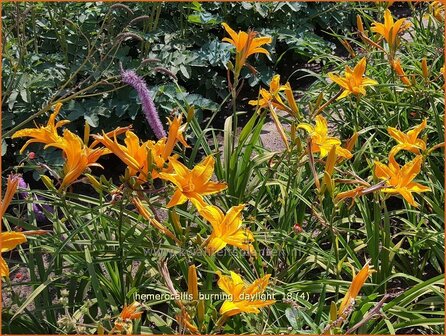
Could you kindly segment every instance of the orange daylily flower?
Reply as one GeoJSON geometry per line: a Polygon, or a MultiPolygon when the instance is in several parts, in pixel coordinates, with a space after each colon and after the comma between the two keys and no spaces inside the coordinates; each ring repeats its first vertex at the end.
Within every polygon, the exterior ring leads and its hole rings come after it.
{"type": "Polygon", "coordinates": [[[17,189],[19,181],[19,176],[20,175],[12,174],[8,176],[6,190],[2,200],[0,200],[0,219],[1,219],[9,206],[12,199],[17,189]]]}
{"type": "Polygon", "coordinates": [[[64,189],[75,181],[80,175],[84,173],[87,168],[93,166],[103,167],[96,162],[101,156],[109,153],[107,149],[103,148],[91,148],[86,145],[80,137],[65,128],[63,137],[59,138],[57,142],[51,143],[46,146],[50,146],[62,149],[65,157],[65,163],[63,169],[64,173],[64,177],[60,187],[60,189],[64,189]]]}
{"type": "Polygon", "coordinates": [[[288,110],[281,98],[279,94],[280,91],[283,91],[287,88],[283,85],[280,85],[280,75],[275,74],[272,79],[269,86],[269,90],[264,89],[260,89],[260,94],[261,98],[257,100],[251,100],[247,103],[254,106],[259,106],[259,108],[268,108],[270,103],[275,107],[281,110],[286,111],[288,110]]]}
{"type": "Polygon", "coordinates": [[[124,145],[119,144],[115,133],[113,136],[113,140],[108,135],[104,133],[101,135],[94,135],[94,138],[101,143],[126,164],[128,168],[130,176],[138,176],[138,179],[145,181],[147,180],[149,167],[148,166],[148,162],[149,148],[155,143],[150,140],[142,143],[136,134],[129,130],[127,130],[125,134],[124,145]]]}
{"type": "Polygon", "coordinates": [[[133,303],[128,306],[124,306],[123,310],[114,324],[114,329],[118,330],[119,331],[123,331],[123,330],[128,334],[132,334],[132,320],[138,319],[142,316],[142,311],[140,311],[141,305],[139,302],[135,301],[133,303]]]}
{"type": "MultiPolygon", "coordinates": [[[[23,243],[27,241],[27,240],[24,234],[19,232],[2,232],[0,235],[0,245],[1,253],[7,252],[13,249],[18,245],[23,243]]],[[[0,256],[0,277],[5,277],[9,276],[9,268],[4,259],[0,256]]]]}
{"type": "Polygon", "coordinates": [[[427,121],[425,118],[422,123],[417,126],[413,129],[405,133],[397,129],[392,127],[388,127],[388,132],[392,138],[398,142],[398,145],[392,148],[390,156],[394,156],[401,150],[406,150],[411,152],[415,154],[420,154],[420,151],[423,152],[426,150],[426,142],[423,140],[418,138],[418,136],[427,125],[427,121]]]}
{"type": "Polygon", "coordinates": [[[401,168],[392,155],[389,155],[389,164],[388,166],[382,163],[375,161],[375,174],[379,179],[386,180],[386,188],[382,188],[382,192],[393,194],[399,194],[411,205],[418,208],[418,205],[413,197],[412,193],[418,193],[431,191],[432,190],[428,187],[416,182],[411,181],[420,173],[422,161],[422,156],[420,155],[402,167],[401,168]]]}
{"type": "Polygon", "coordinates": [[[296,103],[291,86],[288,81],[285,85],[280,85],[280,75],[275,74],[272,79],[269,86],[269,90],[261,88],[259,92],[260,94],[260,99],[256,100],[251,100],[247,103],[254,106],[259,106],[259,108],[268,108],[271,106],[269,104],[280,110],[286,111],[295,116],[299,115],[299,110],[296,103]],[[288,105],[285,104],[279,94],[280,91],[284,91],[287,99],[288,105]]]}
{"type": "Polygon", "coordinates": [[[220,314],[226,317],[233,316],[243,312],[248,313],[254,313],[256,314],[260,312],[259,308],[262,308],[274,304],[276,300],[265,300],[261,298],[262,293],[264,292],[268,284],[271,275],[268,274],[250,284],[246,284],[239,275],[231,271],[229,276],[222,275],[221,272],[217,271],[217,275],[219,276],[218,285],[230,298],[224,302],[220,309],[220,314]]]}
{"type": "Polygon", "coordinates": [[[384,13],[384,23],[374,22],[372,24],[371,30],[374,32],[379,34],[385,39],[389,46],[392,54],[393,55],[399,43],[399,39],[398,34],[404,30],[410,27],[410,22],[405,22],[408,20],[404,18],[398,20],[395,22],[389,9],[386,9],[384,13]]]}
{"type": "Polygon", "coordinates": [[[167,205],[168,208],[185,203],[188,199],[204,205],[203,196],[217,193],[227,188],[226,183],[214,182],[210,181],[214,170],[215,159],[211,156],[207,156],[202,162],[197,164],[191,171],[174,157],[170,157],[170,162],[175,173],[168,174],[170,173],[161,172],[159,175],[160,178],[167,180],[173,183],[177,188],[172,198],[167,205]]]}
{"type": "Polygon", "coordinates": [[[334,82],[341,86],[344,90],[337,100],[341,99],[351,94],[358,95],[366,95],[365,87],[368,86],[377,85],[378,82],[369,78],[363,76],[366,68],[366,59],[365,57],[360,60],[360,62],[354,67],[353,71],[349,66],[346,66],[345,71],[345,77],[341,77],[332,73],[328,73],[329,78],[334,82]]]}
{"type": "Polygon", "coordinates": [[[442,22],[444,21],[444,13],[445,9],[444,4],[440,1],[433,1],[429,3],[429,9],[432,14],[437,21],[442,22]]]}
{"type": "Polygon", "coordinates": [[[117,156],[127,165],[130,176],[137,176],[140,182],[147,182],[149,175],[153,178],[159,177],[159,171],[168,172],[172,170],[170,166],[165,167],[167,162],[168,157],[172,154],[174,146],[178,141],[188,148],[189,146],[186,142],[183,134],[185,125],[181,125],[182,117],[178,116],[169,122],[170,126],[167,138],[162,138],[156,142],[149,140],[142,142],[136,134],[129,130],[126,131],[126,136],[124,140],[125,145],[121,145],[116,138],[117,134],[111,133],[99,135],[95,135],[94,138],[108,148],[111,152],[117,156]],[[153,163],[155,167],[149,174],[149,155],[153,159],[153,163]]]}
{"type": "Polygon", "coordinates": [[[60,137],[58,134],[57,129],[70,122],[69,120],[61,120],[56,123],[55,120],[56,117],[59,113],[63,103],[57,103],[54,108],[54,112],[50,116],[48,122],[46,126],[41,126],[37,128],[29,128],[20,130],[16,132],[12,135],[12,139],[20,137],[30,137],[31,139],[27,141],[23,147],[21,148],[20,153],[24,151],[29,144],[37,142],[48,144],[56,142],[60,137]]]}
{"type": "Polygon", "coordinates": [[[332,146],[336,146],[336,152],[337,156],[342,157],[348,159],[352,157],[351,151],[341,147],[341,141],[336,138],[328,136],[328,125],[326,120],[323,116],[319,115],[315,117],[315,126],[305,123],[301,123],[296,127],[306,130],[309,134],[311,138],[312,142],[312,148],[313,153],[320,152],[320,157],[323,158],[328,155],[332,147],[332,146]]]}
{"type": "Polygon", "coordinates": [[[412,84],[408,77],[406,75],[401,65],[400,60],[396,59],[390,61],[391,65],[393,69],[399,77],[401,81],[405,84],[409,86],[413,85],[412,84]]]}
{"type": "Polygon", "coordinates": [[[252,244],[254,238],[250,230],[242,227],[242,211],[245,205],[243,204],[231,207],[225,215],[218,207],[210,205],[202,206],[196,203],[200,215],[208,221],[212,225],[213,231],[210,237],[209,237],[206,249],[208,253],[212,255],[224,248],[227,244],[235,246],[249,252],[251,255],[255,255],[255,250],[252,244]]]}
{"type": "Polygon", "coordinates": [[[346,318],[348,316],[345,316],[346,311],[355,299],[359,293],[365,282],[369,276],[369,275],[373,273],[373,270],[371,270],[368,263],[360,270],[360,272],[356,275],[354,275],[350,286],[347,292],[342,301],[338,311],[338,317],[346,318]]]}
{"type": "Polygon", "coordinates": [[[269,55],[269,52],[265,49],[260,46],[271,42],[272,41],[271,37],[256,37],[257,33],[253,31],[244,32],[240,30],[237,34],[230,26],[225,23],[222,23],[223,27],[230,36],[230,38],[224,37],[223,41],[227,42],[233,45],[236,49],[236,58],[235,73],[239,74],[241,69],[246,63],[247,58],[251,55],[256,53],[260,53],[264,54],[269,55]]]}
{"type": "MultiPolygon", "coordinates": [[[[63,189],[75,181],[88,167],[96,165],[99,166],[96,162],[102,155],[108,154],[107,150],[103,148],[93,148],[97,143],[93,144],[89,147],[80,137],[65,129],[63,136],[59,136],[56,129],[70,122],[66,119],[55,123],[55,118],[61,109],[62,103],[57,103],[55,109],[49,120],[47,126],[33,129],[26,129],[18,131],[12,137],[32,137],[21,150],[22,152],[30,142],[40,142],[46,144],[45,148],[50,147],[55,147],[63,150],[65,158],[64,171],[64,178],[60,188],[63,189]]],[[[89,131],[89,127],[86,123],[85,130],[85,141],[88,141],[89,131]]]]}

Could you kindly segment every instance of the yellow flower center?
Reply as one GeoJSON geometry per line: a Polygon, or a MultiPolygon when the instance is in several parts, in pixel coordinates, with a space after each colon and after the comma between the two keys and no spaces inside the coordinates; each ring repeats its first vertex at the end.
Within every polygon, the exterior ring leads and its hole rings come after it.
{"type": "Polygon", "coordinates": [[[195,186],[192,180],[193,179],[189,179],[188,183],[187,184],[183,189],[184,192],[193,192],[195,190],[195,186]]]}

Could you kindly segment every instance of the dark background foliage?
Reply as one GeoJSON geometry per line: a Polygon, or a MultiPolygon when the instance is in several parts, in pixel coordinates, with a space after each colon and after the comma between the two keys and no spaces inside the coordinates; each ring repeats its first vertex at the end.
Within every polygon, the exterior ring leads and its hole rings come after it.
{"type": "MultiPolygon", "coordinates": [[[[248,71],[243,72],[246,83],[240,101],[242,106],[257,96],[259,82],[267,84],[276,71],[296,85],[303,85],[305,81],[298,81],[300,69],[319,63],[312,58],[319,53],[333,53],[336,46],[328,33],[351,29],[355,11],[350,3],[341,3],[131,3],[120,5],[90,2],[86,3],[4,3],[3,8],[3,27],[2,109],[3,113],[2,132],[5,136],[2,145],[2,154],[6,166],[17,163],[20,141],[9,142],[12,129],[34,114],[41,113],[35,120],[38,124],[44,123],[48,116],[40,111],[49,108],[49,103],[64,99],[61,118],[72,120],[70,129],[81,130],[84,120],[92,126],[92,131],[109,130],[119,125],[132,124],[142,137],[154,137],[144,121],[136,93],[131,87],[123,86],[119,80],[119,62],[126,69],[135,69],[147,82],[163,120],[181,102],[185,101],[195,106],[196,112],[203,120],[220,106],[228,93],[225,68],[230,56],[230,45],[220,43],[226,34],[220,24],[225,21],[236,30],[254,29],[260,33],[272,36],[271,57],[259,56],[251,61],[258,71],[255,75],[248,71]],[[176,85],[174,79],[159,67],[169,70],[178,80],[176,85]]],[[[226,114],[227,107],[224,103],[216,123],[220,124],[226,114]]],[[[31,145],[30,150],[38,151],[40,145],[31,145]]],[[[54,162],[50,152],[44,159],[54,162]]],[[[22,127],[32,127],[33,123],[29,122],[22,127]]]]}

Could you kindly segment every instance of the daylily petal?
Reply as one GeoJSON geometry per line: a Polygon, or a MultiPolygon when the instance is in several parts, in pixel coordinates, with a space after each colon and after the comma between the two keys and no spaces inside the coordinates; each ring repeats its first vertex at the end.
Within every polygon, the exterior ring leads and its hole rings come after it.
{"type": "Polygon", "coordinates": [[[307,123],[301,123],[297,125],[297,128],[301,128],[305,130],[310,133],[313,133],[314,131],[314,127],[311,125],[307,123]]]}
{"type": "Polygon", "coordinates": [[[189,174],[189,170],[185,165],[180,162],[175,158],[170,158],[169,161],[171,163],[174,170],[176,174],[184,179],[184,175],[185,176],[189,174]]]}
{"type": "Polygon", "coordinates": [[[401,143],[406,142],[406,134],[403,132],[397,129],[392,127],[388,127],[387,130],[390,136],[396,140],[401,143]]]}
{"type": "Polygon", "coordinates": [[[343,78],[339,76],[332,73],[328,73],[329,78],[334,82],[341,86],[341,87],[345,89],[349,89],[349,87],[347,81],[343,78]]]}
{"type": "Polygon", "coordinates": [[[169,162],[171,163],[175,173],[171,174],[162,173],[158,174],[160,178],[168,180],[174,183],[183,196],[176,194],[177,199],[168,203],[170,206],[174,206],[171,204],[181,204],[185,202],[184,197],[191,200],[195,198],[198,202],[203,203],[202,196],[217,193],[228,187],[223,183],[209,181],[213,173],[214,160],[210,155],[200,163],[190,170],[175,158],[171,156],[169,162]]]}
{"type": "Polygon", "coordinates": [[[259,37],[254,39],[251,45],[253,48],[257,48],[262,45],[267,44],[272,42],[272,38],[270,37],[259,37]]]}
{"type": "Polygon", "coordinates": [[[11,250],[17,247],[17,245],[21,244],[27,241],[26,237],[23,233],[17,232],[2,232],[0,235],[0,241],[1,253],[3,253],[11,250]]]}
{"type": "Polygon", "coordinates": [[[414,129],[407,132],[407,135],[412,142],[413,140],[413,142],[417,140],[418,136],[421,132],[421,131],[425,129],[427,125],[427,119],[424,119],[422,123],[415,127],[414,129]]]}
{"type": "Polygon", "coordinates": [[[338,100],[342,99],[352,93],[356,95],[360,94],[363,95],[367,94],[364,87],[378,84],[377,82],[369,78],[363,76],[365,72],[366,66],[366,59],[364,56],[353,69],[353,71],[350,67],[346,66],[344,77],[341,77],[331,73],[328,74],[329,78],[334,82],[341,86],[344,90],[340,96],[336,98],[338,100]]]}
{"type": "Polygon", "coordinates": [[[345,90],[344,90],[338,98],[335,99],[338,100],[339,100],[344,98],[353,93],[347,89],[345,90]]]}
{"type": "Polygon", "coordinates": [[[220,314],[228,316],[228,317],[236,315],[240,313],[241,313],[241,311],[235,303],[230,301],[225,301],[221,307],[220,310],[220,314]]]}
{"type": "Polygon", "coordinates": [[[220,271],[216,272],[219,277],[217,284],[225,293],[229,295],[233,295],[234,292],[240,292],[240,288],[244,288],[244,283],[241,279],[241,278],[231,274],[231,277],[224,275],[222,275],[220,271]]]}
{"type": "Polygon", "coordinates": [[[418,203],[415,200],[411,192],[405,188],[399,188],[395,190],[411,205],[415,207],[418,207],[418,203]]]}
{"type": "Polygon", "coordinates": [[[422,192],[427,192],[431,191],[431,188],[423,185],[419,183],[415,182],[412,182],[407,185],[407,189],[411,192],[421,193],[422,192]]]}
{"type": "Polygon", "coordinates": [[[215,160],[212,156],[208,156],[200,163],[193,168],[192,173],[193,177],[193,181],[196,185],[201,183],[203,184],[209,181],[212,176],[214,170],[215,160]]]}
{"type": "Polygon", "coordinates": [[[228,244],[249,252],[251,256],[252,255],[255,256],[256,254],[255,250],[252,244],[254,240],[254,238],[250,230],[246,229],[240,229],[231,235],[223,237],[224,241],[228,244]]]}
{"type": "Polygon", "coordinates": [[[240,227],[242,223],[242,216],[241,212],[242,212],[245,206],[244,204],[239,204],[241,205],[231,207],[224,218],[225,219],[221,222],[222,232],[223,235],[230,235],[236,232],[240,227]]]}
{"type": "Polygon", "coordinates": [[[349,159],[353,157],[352,153],[347,149],[343,148],[339,146],[337,146],[336,149],[336,153],[337,155],[346,159],[349,159]]]}
{"type": "Polygon", "coordinates": [[[6,262],[3,257],[0,256],[0,277],[8,277],[9,275],[9,268],[6,262]]]}
{"type": "Polygon", "coordinates": [[[374,172],[376,177],[380,179],[388,179],[393,175],[391,169],[390,171],[389,167],[382,163],[377,161],[375,161],[374,166],[375,164],[375,168],[374,172]]]}
{"type": "Polygon", "coordinates": [[[269,37],[261,37],[257,38],[255,37],[257,33],[252,31],[245,32],[241,31],[237,33],[225,23],[221,23],[227,32],[230,36],[230,38],[225,37],[223,40],[224,42],[228,42],[233,45],[236,49],[236,56],[235,73],[240,73],[241,68],[245,65],[248,57],[253,54],[257,53],[270,54],[267,50],[260,47],[263,45],[271,42],[273,40],[269,37]]]}
{"type": "Polygon", "coordinates": [[[353,71],[353,75],[357,81],[360,81],[362,78],[364,74],[366,67],[366,59],[364,56],[358,63],[355,67],[353,71]]]}
{"type": "Polygon", "coordinates": [[[371,79],[367,77],[364,77],[362,80],[362,85],[365,86],[371,86],[379,84],[376,80],[371,79]]]}
{"type": "Polygon", "coordinates": [[[197,192],[198,192],[204,195],[209,195],[213,194],[218,193],[226,189],[227,189],[227,184],[222,182],[214,182],[210,181],[203,186],[203,188],[197,188],[197,192]]]}
{"type": "Polygon", "coordinates": [[[256,48],[247,53],[247,56],[249,56],[256,53],[266,54],[269,55],[269,51],[264,48],[256,48]]]}
{"type": "Polygon", "coordinates": [[[390,29],[394,24],[394,21],[391,13],[389,9],[386,9],[384,13],[384,23],[386,27],[386,28],[390,29]]]}
{"type": "Polygon", "coordinates": [[[326,119],[320,115],[317,115],[315,119],[315,125],[314,132],[320,135],[321,135],[325,136],[328,132],[328,124],[326,119]]]}
{"type": "Polygon", "coordinates": [[[277,301],[273,300],[255,300],[251,301],[246,301],[239,303],[237,303],[237,305],[240,309],[243,312],[250,313],[254,313],[256,314],[260,312],[259,308],[262,308],[273,304],[277,301]]]}
{"type": "MultiPolygon", "coordinates": [[[[19,232],[2,232],[0,235],[0,241],[1,253],[9,251],[15,248],[19,245],[27,241],[25,235],[19,232]]],[[[0,275],[1,277],[5,276],[9,276],[9,268],[4,259],[0,255],[0,275]]]]}
{"type": "Polygon", "coordinates": [[[224,248],[227,244],[224,240],[219,237],[214,237],[211,235],[207,244],[206,249],[210,255],[211,255],[219,251],[224,248]]]}
{"type": "Polygon", "coordinates": [[[373,23],[372,24],[371,31],[379,34],[384,37],[385,36],[387,35],[387,30],[384,24],[375,22],[373,23]]]}
{"type": "Polygon", "coordinates": [[[217,207],[215,206],[209,205],[198,209],[198,210],[201,216],[207,220],[212,226],[214,231],[217,236],[221,236],[222,235],[222,231],[221,224],[222,223],[224,219],[224,215],[222,211],[217,207]]]}
{"type": "Polygon", "coordinates": [[[186,202],[188,198],[183,194],[181,190],[180,191],[179,189],[175,191],[171,199],[167,205],[166,207],[169,208],[174,207],[172,206],[180,205],[186,202]]]}
{"type": "Polygon", "coordinates": [[[400,174],[402,176],[400,186],[405,186],[413,180],[419,173],[421,169],[422,157],[423,156],[417,156],[417,157],[408,163],[405,164],[401,169],[400,174]]]}
{"type": "MultiPolygon", "coordinates": [[[[222,23],[223,26],[226,31],[230,36],[233,41],[237,41],[238,39],[238,35],[228,24],[224,23],[222,23]]],[[[231,41],[227,38],[224,38],[223,41],[227,40],[231,41]]]]}
{"type": "Polygon", "coordinates": [[[20,130],[16,132],[12,135],[12,139],[20,137],[31,137],[32,139],[28,140],[22,148],[21,148],[20,152],[21,154],[30,143],[39,142],[45,144],[56,142],[60,137],[57,132],[57,128],[58,128],[70,122],[69,120],[64,120],[60,121],[55,124],[55,117],[59,114],[62,104],[57,102],[54,107],[54,112],[50,116],[47,125],[36,128],[29,128],[20,130]]]}

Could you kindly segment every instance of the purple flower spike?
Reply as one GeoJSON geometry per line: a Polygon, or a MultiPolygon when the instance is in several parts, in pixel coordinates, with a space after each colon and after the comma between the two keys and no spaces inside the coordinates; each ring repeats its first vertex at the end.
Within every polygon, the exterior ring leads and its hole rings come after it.
{"type": "Polygon", "coordinates": [[[161,122],[148,88],[143,78],[139,77],[134,71],[130,70],[125,70],[121,68],[121,72],[122,82],[131,86],[137,91],[140,100],[142,105],[143,111],[150,126],[158,139],[162,138],[166,136],[163,126],[161,122]]]}
{"type": "MultiPolygon", "coordinates": [[[[20,175],[19,179],[18,186],[19,189],[26,190],[29,188],[28,185],[20,175]]],[[[19,194],[20,198],[24,199],[28,197],[29,193],[25,191],[21,191],[19,194]]]]}
{"type": "MultiPolygon", "coordinates": [[[[53,213],[53,209],[51,206],[47,205],[41,205],[33,202],[32,207],[37,222],[45,222],[47,219],[43,211],[43,209],[51,213],[53,213]]],[[[22,191],[20,191],[19,196],[20,199],[25,199],[29,197],[29,193],[25,190],[29,190],[29,187],[22,177],[19,177],[19,181],[18,186],[22,191]]],[[[34,201],[38,201],[43,199],[42,198],[37,196],[34,196],[34,201]]]]}

